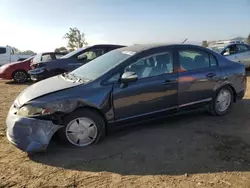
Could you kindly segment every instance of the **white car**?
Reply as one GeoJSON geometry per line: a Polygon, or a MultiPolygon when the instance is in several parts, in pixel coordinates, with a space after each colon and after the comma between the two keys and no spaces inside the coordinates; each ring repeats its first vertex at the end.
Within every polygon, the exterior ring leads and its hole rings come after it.
{"type": "Polygon", "coordinates": [[[0,46],[0,66],[8,63],[19,61],[21,61],[30,57],[32,56],[30,55],[25,55],[15,54],[15,49],[10,46],[0,46]]]}
{"type": "Polygon", "coordinates": [[[246,44],[241,44],[243,43],[237,44],[237,43],[235,44],[231,44],[224,46],[226,45],[218,45],[210,46],[209,48],[219,53],[224,56],[233,61],[242,63],[243,64],[248,68],[250,67],[250,46],[246,44]]]}

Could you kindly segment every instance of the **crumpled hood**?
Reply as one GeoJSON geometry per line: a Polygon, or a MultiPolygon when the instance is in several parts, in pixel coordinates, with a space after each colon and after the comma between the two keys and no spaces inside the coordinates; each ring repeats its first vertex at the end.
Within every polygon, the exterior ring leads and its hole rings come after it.
{"type": "Polygon", "coordinates": [[[41,81],[34,84],[25,89],[18,97],[15,102],[17,106],[21,106],[31,100],[48,94],[62,90],[69,88],[71,88],[82,84],[84,83],[78,82],[74,82],[69,80],[65,80],[60,74],[59,76],[55,76],[41,81]]]}

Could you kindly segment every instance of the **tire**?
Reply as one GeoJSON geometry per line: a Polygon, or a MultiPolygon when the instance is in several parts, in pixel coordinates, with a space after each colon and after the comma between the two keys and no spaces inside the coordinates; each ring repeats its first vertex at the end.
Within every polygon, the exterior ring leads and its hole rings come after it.
{"type": "Polygon", "coordinates": [[[86,109],[79,109],[69,114],[64,117],[63,121],[64,127],[59,130],[58,134],[62,142],[77,147],[87,147],[87,146],[95,144],[102,140],[105,136],[105,122],[103,118],[96,112],[92,110],[86,109]]]}
{"type": "Polygon", "coordinates": [[[232,87],[226,86],[217,91],[215,96],[211,102],[209,106],[209,112],[213,115],[217,116],[221,116],[227,114],[230,110],[232,106],[233,102],[234,96],[233,97],[234,94],[231,88],[232,87]],[[221,106],[218,104],[220,103],[224,104],[221,106]],[[223,101],[225,102],[220,102],[223,101]],[[229,95],[231,96],[228,96],[229,95]],[[220,98],[221,97],[223,98],[220,98]]]}
{"type": "Polygon", "coordinates": [[[22,70],[18,70],[14,72],[12,76],[13,80],[18,83],[23,83],[27,82],[27,81],[29,77],[28,73],[26,71],[22,70]]]}

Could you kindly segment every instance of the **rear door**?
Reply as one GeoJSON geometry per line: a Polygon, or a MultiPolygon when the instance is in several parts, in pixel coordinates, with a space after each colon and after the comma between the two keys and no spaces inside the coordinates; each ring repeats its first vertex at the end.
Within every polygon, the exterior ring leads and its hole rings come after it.
{"type": "Polygon", "coordinates": [[[244,44],[237,44],[236,46],[236,50],[235,59],[239,62],[243,63],[245,66],[249,67],[250,65],[250,49],[249,49],[250,47],[244,44]]]}
{"type": "Polygon", "coordinates": [[[192,47],[192,48],[188,47],[184,47],[178,49],[177,55],[179,64],[179,86],[178,105],[180,108],[185,107],[190,107],[193,105],[197,104],[197,105],[205,103],[212,100],[213,93],[213,89],[214,89],[220,75],[220,72],[216,58],[211,54],[199,48],[192,47]]]}

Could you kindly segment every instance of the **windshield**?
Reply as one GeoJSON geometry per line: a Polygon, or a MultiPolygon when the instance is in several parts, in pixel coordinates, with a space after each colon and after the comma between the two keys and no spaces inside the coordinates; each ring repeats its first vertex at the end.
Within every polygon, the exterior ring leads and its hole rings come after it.
{"type": "Polygon", "coordinates": [[[99,77],[116,66],[117,65],[125,60],[130,57],[131,57],[131,54],[122,52],[123,51],[118,50],[114,50],[112,51],[107,53],[97,58],[82,66],[71,72],[73,74],[78,77],[88,80],[93,80],[99,77]]]}
{"type": "Polygon", "coordinates": [[[80,52],[86,48],[80,48],[67,54],[61,57],[61,59],[65,59],[70,58],[76,54],[80,52]]]}

